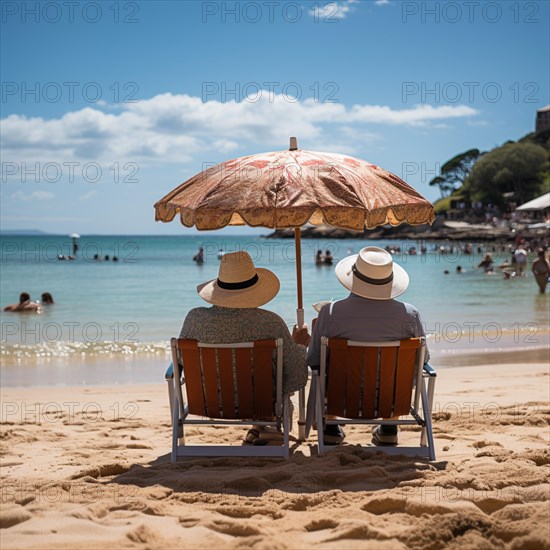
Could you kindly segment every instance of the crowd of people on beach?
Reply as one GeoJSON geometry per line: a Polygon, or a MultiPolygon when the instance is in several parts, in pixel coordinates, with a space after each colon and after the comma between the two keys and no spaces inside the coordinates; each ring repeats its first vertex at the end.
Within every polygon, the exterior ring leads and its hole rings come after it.
{"type": "MultiPolygon", "coordinates": [[[[517,276],[521,277],[526,276],[527,264],[529,253],[524,241],[520,241],[515,248],[509,246],[504,250],[510,253],[510,259],[500,264],[498,268],[502,271],[504,279],[510,279],[517,276]]],[[[539,293],[545,293],[546,288],[550,274],[550,264],[547,258],[548,248],[540,247],[536,249],[536,257],[532,263],[531,270],[539,288],[539,293]]],[[[485,273],[490,275],[495,273],[495,262],[491,253],[486,253],[483,259],[476,267],[483,268],[485,273]]]]}
{"type": "MultiPolygon", "coordinates": [[[[118,262],[119,258],[115,255],[111,258],[110,255],[106,255],[102,256],[98,254],[94,254],[93,259],[95,262],[108,261],[118,262]]],[[[61,261],[72,261],[76,260],[76,256],[68,255],[58,255],[58,260],[61,261]]]]}
{"type": "MultiPolygon", "coordinates": [[[[472,256],[476,254],[483,254],[483,259],[475,266],[483,271],[487,275],[493,275],[500,269],[504,279],[511,279],[517,277],[525,277],[528,273],[528,259],[536,254],[531,269],[537,283],[540,293],[544,294],[550,277],[550,263],[549,259],[550,249],[549,239],[544,237],[527,240],[518,235],[513,243],[499,242],[480,244],[453,242],[441,244],[433,244],[429,251],[423,242],[420,248],[421,254],[434,253],[456,260],[461,256],[472,256]],[[500,264],[496,264],[499,258],[503,260],[500,264]]],[[[400,246],[388,245],[385,249],[392,254],[416,254],[416,247],[411,247],[403,252],[400,246]]],[[[466,272],[461,265],[457,265],[455,272],[461,274],[466,272]]],[[[445,269],[443,273],[448,276],[451,270],[445,269]]]]}
{"type": "MultiPolygon", "coordinates": [[[[9,312],[27,313],[32,312],[37,313],[41,313],[42,307],[52,305],[55,303],[50,292],[45,292],[41,294],[41,298],[38,300],[32,301],[29,292],[21,292],[18,303],[10,304],[4,307],[2,311],[9,312]]],[[[78,242],[76,237],[73,237],[72,254],[70,255],[58,255],[58,261],[72,261],[76,260],[77,254],[79,247],[78,242]]],[[[119,262],[119,258],[114,254],[111,259],[110,255],[100,256],[99,254],[95,254],[93,260],[98,262],[105,261],[119,262]]]]}
{"type": "MultiPolygon", "coordinates": [[[[333,265],[334,258],[330,250],[327,249],[323,255],[323,250],[317,250],[315,257],[315,263],[317,266],[328,265],[328,266],[333,265]]],[[[200,246],[197,253],[193,256],[192,260],[199,265],[201,265],[205,262],[204,249],[202,246],[200,246]]],[[[221,248],[217,255],[218,260],[221,260],[225,254],[221,248]]]]}
{"type": "MultiPolygon", "coordinates": [[[[529,256],[536,252],[536,258],[532,261],[531,269],[539,289],[539,293],[544,294],[550,277],[550,262],[548,258],[549,251],[548,246],[533,249],[531,244],[529,247],[523,240],[517,246],[509,245],[492,245],[489,247],[485,247],[485,251],[489,249],[493,252],[486,252],[481,260],[476,267],[481,268],[486,275],[494,275],[497,268],[502,272],[503,278],[508,280],[517,277],[523,277],[527,276],[527,266],[529,256]],[[493,254],[502,253],[506,260],[497,265],[493,254]]],[[[465,273],[461,265],[456,265],[456,274],[465,273]]],[[[461,248],[457,248],[457,250],[473,250],[472,244],[461,248]]],[[[483,248],[479,245],[476,249],[478,253],[483,253],[483,248]]],[[[451,272],[446,269],[443,273],[448,276],[451,272]]]]}

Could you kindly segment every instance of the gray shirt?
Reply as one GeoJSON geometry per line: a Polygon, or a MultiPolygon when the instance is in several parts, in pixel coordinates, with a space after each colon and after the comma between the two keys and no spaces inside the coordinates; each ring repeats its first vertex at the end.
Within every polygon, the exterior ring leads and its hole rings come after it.
{"type": "Polygon", "coordinates": [[[320,365],[321,336],[345,338],[350,340],[371,342],[400,340],[415,337],[426,336],[424,331],[418,310],[410,304],[391,300],[374,300],[361,297],[351,293],[347,298],[325,305],[320,312],[312,336],[308,351],[307,362],[312,367],[320,365]]]}
{"type": "Polygon", "coordinates": [[[286,324],[283,319],[273,312],[258,308],[228,308],[218,306],[202,307],[193,309],[187,314],[179,338],[195,339],[201,342],[214,344],[246,342],[262,339],[283,338],[283,391],[295,391],[304,387],[307,381],[306,348],[294,342],[286,324]]]}

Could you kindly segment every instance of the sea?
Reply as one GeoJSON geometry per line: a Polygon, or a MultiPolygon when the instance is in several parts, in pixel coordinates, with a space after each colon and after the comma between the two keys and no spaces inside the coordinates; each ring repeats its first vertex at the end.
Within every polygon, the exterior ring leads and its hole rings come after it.
{"type": "MultiPolygon", "coordinates": [[[[245,249],[257,265],[274,271],[282,283],[279,294],[265,307],[279,314],[291,329],[296,320],[296,260],[294,240],[245,235],[198,234],[177,236],[80,236],[76,260],[59,260],[72,254],[72,239],[66,236],[25,236],[5,235],[1,237],[0,305],[17,303],[20,292],[29,292],[33,301],[39,301],[43,292],[52,293],[55,304],[43,306],[40,313],[1,312],[0,380],[3,386],[114,384],[161,382],[170,360],[169,339],[178,335],[187,312],[192,308],[206,305],[196,293],[197,285],[217,276],[221,253],[245,249]],[[198,266],[192,259],[202,245],[206,262],[198,266]]],[[[548,357],[550,293],[540,295],[529,265],[524,276],[504,277],[499,265],[510,261],[510,250],[485,243],[472,243],[472,254],[439,242],[302,239],[302,269],[305,318],[309,325],[316,314],[313,303],[344,298],[349,293],[336,279],[333,266],[316,266],[314,260],[316,250],[330,250],[336,262],[366,246],[390,247],[397,250],[392,258],[409,272],[410,286],[399,299],[414,304],[421,313],[433,365],[445,367],[477,362],[482,354],[490,362],[520,361],[525,353],[534,353],[543,358],[548,357]],[[487,252],[492,253],[497,269],[491,275],[476,267],[487,252]]]]}

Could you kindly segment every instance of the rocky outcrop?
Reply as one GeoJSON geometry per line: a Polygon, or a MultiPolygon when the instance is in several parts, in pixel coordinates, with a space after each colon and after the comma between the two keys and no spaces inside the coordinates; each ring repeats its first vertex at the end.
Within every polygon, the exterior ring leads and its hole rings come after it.
{"type": "MultiPolygon", "coordinates": [[[[436,218],[435,222],[430,226],[426,224],[417,226],[402,224],[396,227],[384,226],[370,230],[358,231],[344,229],[325,225],[304,227],[301,232],[302,238],[325,239],[346,239],[346,238],[383,240],[387,239],[434,240],[478,241],[483,240],[506,240],[515,238],[515,234],[507,227],[494,227],[490,225],[476,224],[471,224],[464,222],[454,222],[448,221],[443,218],[436,218]]],[[[294,229],[278,229],[265,237],[269,238],[294,238],[294,229]]],[[[540,236],[541,232],[522,229],[520,234],[525,238],[540,236]]]]}

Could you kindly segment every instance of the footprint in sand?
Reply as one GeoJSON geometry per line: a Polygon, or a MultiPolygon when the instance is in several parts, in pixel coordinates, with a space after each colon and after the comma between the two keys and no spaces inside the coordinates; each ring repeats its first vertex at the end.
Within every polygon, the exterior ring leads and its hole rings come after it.
{"type": "Polygon", "coordinates": [[[371,500],[362,506],[361,507],[362,510],[376,515],[380,515],[388,513],[404,513],[406,504],[405,499],[397,499],[389,497],[376,497],[371,500]]]}
{"type": "Polygon", "coordinates": [[[258,529],[249,525],[234,522],[230,522],[217,520],[212,523],[208,525],[208,527],[220,533],[225,534],[236,537],[245,537],[257,535],[261,535],[261,531],[258,529]]]}
{"type": "Polygon", "coordinates": [[[26,521],[30,519],[33,516],[29,512],[20,506],[17,506],[6,509],[2,509],[0,512],[0,529],[5,529],[26,521]]]}
{"type": "Polygon", "coordinates": [[[336,528],[339,524],[339,523],[330,519],[322,519],[320,520],[315,520],[306,525],[305,528],[307,531],[311,532],[330,529],[336,528]]]}
{"type": "Polygon", "coordinates": [[[289,502],[284,502],[281,507],[286,510],[295,511],[306,511],[309,509],[319,505],[320,503],[325,504],[327,501],[320,496],[307,496],[303,495],[296,498],[289,502]]]}
{"type": "Polygon", "coordinates": [[[200,518],[186,517],[184,518],[179,518],[179,522],[182,527],[186,528],[190,528],[195,526],[202,521],[201,520],[200,518]]]}
{"type": "Polygon", "coordinates": [[[78,479],[89,476],[93,478],[106,477],[117,475],[125,473],[129,471],[130,467],[125,465],[120,464],[113,464],[103,465],[98,467],[90,468],[81,471],[71,476],[70,479],[78,479]]]}
{"type": "Polygon", "coordinates": [[[251,518],[257,515],[270,517],[275,520],[284,517],[284,514],[273,509],[273,510],[261,507],[242,506],[244,507],[233,507],[229,508],[219,507],[215,509],[215,511],[225,516],[236,518],[251,518]]]}
{"type": "Polygon", "coordinates": [[[130,540],[135,543],[139,543],[143,544],[148,543],[158,542],[159,534],[155,531],[145,525],[141,525],[134,529],[125,535],[130,540]]]}
{"type": "Polygon", "coordinates": [[[501,446],[503,445],[498,442],[483,440],[479,440],[470,444],[469,446],[476,448],[483,448],[489,446],[494,446],[503,447],[501,446]]]}

